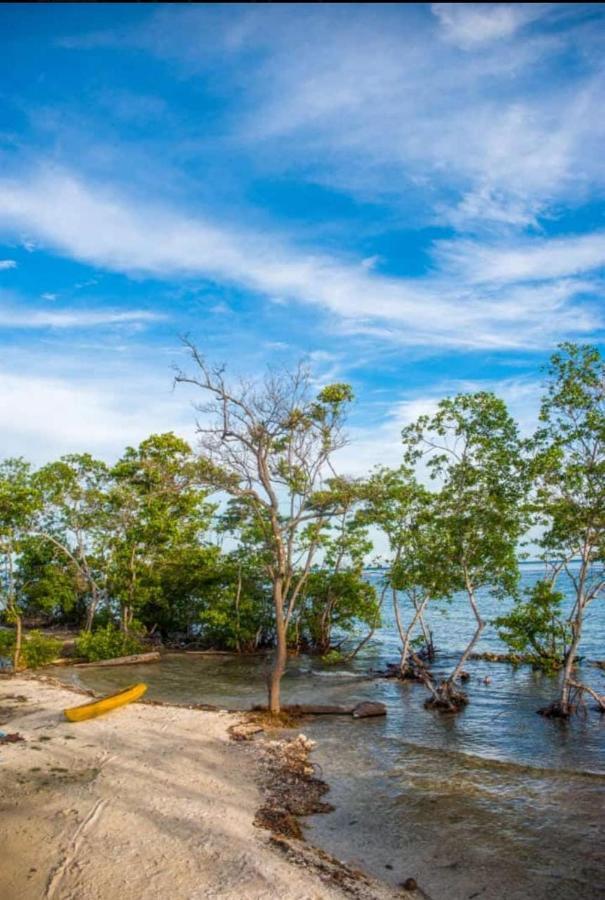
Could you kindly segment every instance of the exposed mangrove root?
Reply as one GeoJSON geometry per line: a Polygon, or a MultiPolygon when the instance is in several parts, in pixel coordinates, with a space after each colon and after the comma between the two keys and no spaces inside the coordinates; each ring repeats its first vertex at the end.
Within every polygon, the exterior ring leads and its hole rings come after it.
{"type": "Polygon", "coordinates": [[[567,719],[575,713],[586,713],[586,705],[583,694],[587,694],[597,702],[596,710],[603,714],[605,711],[605,696],[599,694],[589,686],[571,679],[568,680],[569,691],[567,704],[560,700],[555,701],[547,706],[537,710],[538,714],[548,718],[554,718],[567,719]]]}
{"type": "Polygon", "coordinates": [[[399,664],[389,663],[384,670],[378,673],[378,677],[389,679],[395,679],[403,681],[410,681],[424,684],[427,673],[426,669],[423,664],[421,667],[413,664],[408,664],[403,670],[399,664]]]}
{"type": "Polygon", "coordinates": [[[436,689],[433,685],[431,692],[432,696],[427,699],[424,704],[425,708],[447,713],[459,713],[468,703],[468,698],[466,694],[458,689],[454,684],[448,681],[444,681],[436,689]]]}

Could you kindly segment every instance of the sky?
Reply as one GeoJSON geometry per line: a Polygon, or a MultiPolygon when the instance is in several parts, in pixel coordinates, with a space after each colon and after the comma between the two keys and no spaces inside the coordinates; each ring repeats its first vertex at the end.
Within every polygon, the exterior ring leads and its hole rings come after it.
{"type": "Polygon", "coordinates": [[[194,439],[193,393],[172,386],[173,367],[186,364],[181,337],[188,333],[212,362],[226,363],[234,378],[257,376],[265,366],[307,362],[318,386],[336,380],[352,383],[356,397],[340,467],[352,473],[401,461],[400,428],[449,393],[492,389],[506,400],[526,431],[532,427],[539,400],[542,368],[559,341],[603,344],[605,235],[605,4],[185,4],[0,4],[0,427],[2,456],[23,455],[38,464],[68,452],[89,451],[109,460],[150,433],[171,430],[194,439]]]}

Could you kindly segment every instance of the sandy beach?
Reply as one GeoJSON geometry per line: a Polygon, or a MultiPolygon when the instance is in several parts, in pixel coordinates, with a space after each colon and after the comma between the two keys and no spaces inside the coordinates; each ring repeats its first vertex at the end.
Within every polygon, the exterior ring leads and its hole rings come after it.
{"type": "Polygon", "coordinates": [[[72,692],[37,679],[20,677],[0,680],[0,728],[7,733],[19,732],[24,741],[0,744],[0,880],[3,900],[132,900],[217,898],[307,900],[349,897],[382,898],[421,896],[419,892],[398,891],[338,867],[338,863],[301,841],[276,838],[253,823],[262,801],[259,764],[253,746],[230,741],[228,728],[240,720],[232,714],[138,703],[91,721],[73,724],[63,719],[62,708],[86,701],[72,692]]]}

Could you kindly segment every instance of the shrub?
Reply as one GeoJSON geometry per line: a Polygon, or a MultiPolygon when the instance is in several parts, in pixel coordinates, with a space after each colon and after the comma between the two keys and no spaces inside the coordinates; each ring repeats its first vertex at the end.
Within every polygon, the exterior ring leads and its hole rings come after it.
{"type": "Polygon", "coordinates": [[[92,632],[81,632],[75,643],[76,654],[91,662],[109,659],[139,653],[144,649],[138,634],[126,634],[118,629],[114,624],[108,623],[105,627],[99,628],[92,632]]]}
{"type": "Polygon", "coordinates": [[[567,651],[572,639],[572,634],[569,625],[563,618],[562,609],[563,594],[554,590],[549,582],[540,579],[529,591],[526,602],[518,601],[508,614],[494,620],[500,639],[515,652],[520,654],[537,669],[547,672],[555,672],[564,665],[567,651]]]}
{"type": "Polygon", "coordinates": [[[337,649],[331,649],[321,657],[322,662],[327,665],[335,665],[344,662],[344,657],[341,651],[337,649]]]}
{"type": "Polygon", "coordinates": [[[0,629],[0,658],[12,658],[15,642],[15,635],[14,631],[5,629],[0,629]]]}
{"type": "Polygon", "coordinates": [[[33,630],[26,636],[21,649],[21,661],[29,668],[34,669],[51,663],[59,655],[62,645],[62,641],[46,636],[37,630],[33,630]]]}

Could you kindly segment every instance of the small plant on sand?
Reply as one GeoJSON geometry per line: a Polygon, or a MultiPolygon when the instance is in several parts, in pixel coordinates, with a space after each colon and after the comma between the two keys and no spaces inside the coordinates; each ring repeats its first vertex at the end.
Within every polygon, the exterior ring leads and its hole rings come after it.
{"type": "Polygon", "coordinates": [[[76,654],[91,662],[120,657],[138,653],[144,649],[139,637],[131,632],[127,634],[120,630],[112,623],[108,623],[105,627],[90,632],[82,631],[75,643],[76,654]]]}

